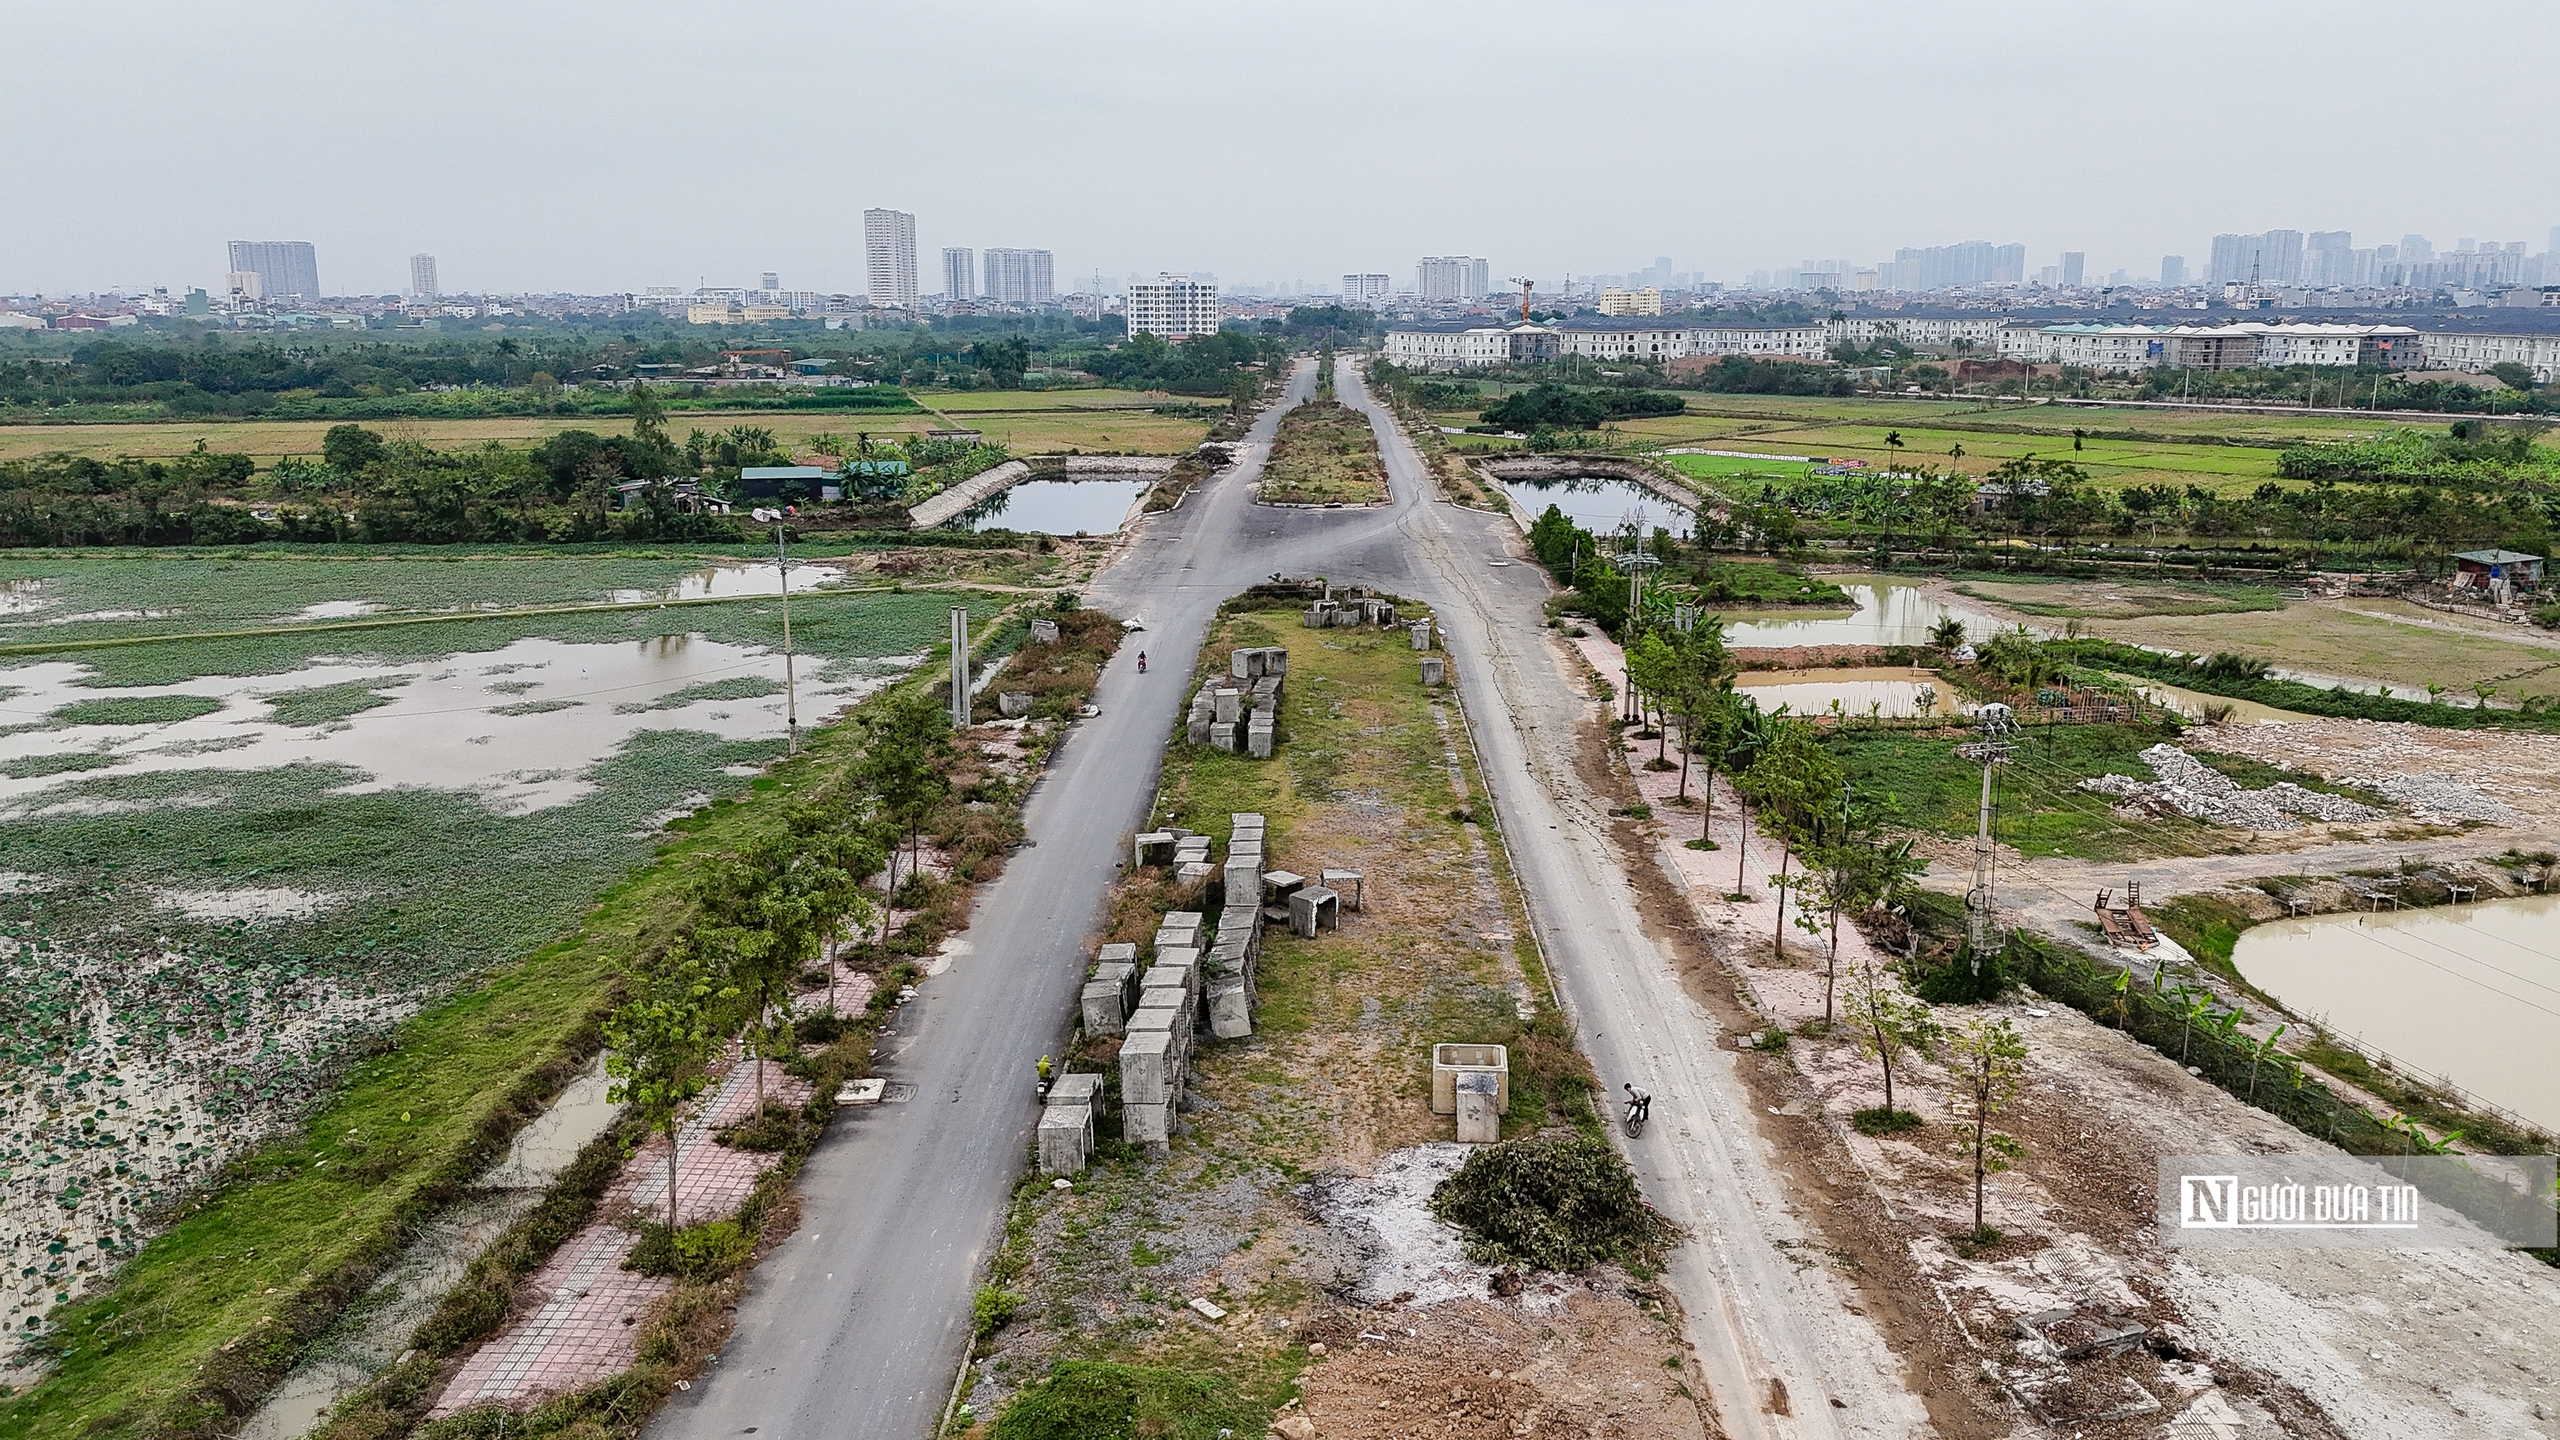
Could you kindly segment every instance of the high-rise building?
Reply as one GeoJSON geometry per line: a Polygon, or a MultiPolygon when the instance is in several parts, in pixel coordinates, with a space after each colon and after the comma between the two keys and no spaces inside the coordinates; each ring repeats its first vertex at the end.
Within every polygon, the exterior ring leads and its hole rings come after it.
{"type": "Polygon", "coordinates": [[[2185,257],[2177,255],[2165,255],[2162,259],[2160,270],[2160,283],[2167,288],[2183,285],[2186,279],[2186,264],[2185,257]]]}
{"type": "Polygon", "coordinates": [[[2083,282],[2085,267],[2085,252],[2063,252],[2061,259],[2061,283],[2067,287],[2079,287],[2083,282]]]}
{"type": "Polygon", "coordinates": [[[1955,245],[1899,249],[1892,263],[1878,266],[1880,280],[1885,288],[1908,292],[1990,284],[2018,284],[2025,279],[2025,248],[2022,243],[1998,246],[1976,240],[1955,245]]]}
{"type": "Polygon", "coordinates": [[[942,253],[943,291],[946,300],[952,302],[973,301],[976,297],[974,251],[968,247],[946,247],[942,253]]]}
{"type": "Polygon", "coordinates": [[[410,290],[413,297],[422,300],[431,300],[440,297],[440,291],[436,261],[432,254],[418,253],[409,258],[410,290]]]}
{"type": "Polygon", "coordinates": [[[918,267],[915,234],[915,218],[912,213],[883,208],[869,208],[864,213],[868,297],[874,306],[913,309],[918,297],[918,267]]]}
{"type": "Polygon", "coordinates": [[[1220,321],[1219,293],[1216,283],[1167,272],[1152,280],[1133,280],[1128,287],[1124,313],[1128,334],[1151,333],[1169,341],[1218,332],[1220,321]]]}
{"type": "Polygon", "coordinates": [[[1424,257],[1417,263],[1416,294],[1423,300],[1449,300],[1482,298],[1489,292],[1489,261],[1483,258],[1463,256],[1424,257]]]}
{"type": "Polygon", "coordinates": [[[298,298],[315,301],[322,297],[316,274],[316,254],[311,242],[258,241],[229,241],[229,271],[254,273],[259,277],[261,297],[269,299],[298,298]]]}
{"type": "Polygon", "coordinates": [[[1041,249],[988,248],[983,255],[983,295],[988,301],[1001,304],[1049,304],[1054,298],[1052,251],[1041,249]]]}
{"type": "Polygon", "coordinates": [[[778,272],[760,272],[760,289],[770,294],[781,290],[780,281],[778,272]]]}
{"type": "Polygon", "coordinates": [[[2396,259],[2404,265],[2425,264],[2433,259],[2432,244],[2422,235],[2412,233],[2404,236],[2398,247],[2396,259]]]}
{"type": "Polygon", "coordinates": [[[1382,303],[1390,298],[1392,293],[1392,279],[1387,274],[1346,274],[1341,278],[1345,304],[1371,305],[1382,303]]]}

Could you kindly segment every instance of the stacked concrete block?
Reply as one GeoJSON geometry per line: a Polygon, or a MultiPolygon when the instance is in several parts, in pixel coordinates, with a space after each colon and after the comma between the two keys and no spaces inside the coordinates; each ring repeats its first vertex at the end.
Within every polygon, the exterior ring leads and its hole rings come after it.
{"type": "Polygon", "coordinates": [[[1304,626],[1308,628],[1327,628],[1338,623],[1335,617],[1342,611],[1339,603],[1331,600],[1320,600],[1313,603],[1304,614],[1304,626]]]}
{"type": "Polygon", "coordinates": [[[1204,684],[1192,699],[1186,719],[1186,742],[1196,746],[1208,743],[1210,727],[1215,719],[1214,692],[1218,683],[1213,679],[1204,684]]]}
{"type": "Polygon", "coordinates": [[[1365,599],[1358,603],[1361,623],[1372,624],[1384,627],[1393,627],[1396,623],[1396,610],[1392,602],[1380,599],[1365,599]]]}
{"type": "Polygon", "coordinates": [[[1058,1076],[1049,1093],[1037,1131],[1037,1154],[1041,1173],[1053,1175],[1080,1173],[1092,1153],[1104,1076],[1092,1073],[1075,1073],[1058,1076]]]}
{"type": "Polygon", "coordinates": [[[1213,722],[1208,728],[1206,737],[1209,748],[1222,751],[1232,752],[1238,749],[1237,738],[1241,726],[1235,722],[1213,722]]]}
{"type": "Polygon", "coordinates": [[[1172,833],[1176,836],[1173,859],[1177,868],[1183,865],[1209,862],[1212,848],[1211,836],[1197,835],[1176,828],[1172,833]]]}
{"type": "Polygon", "coordinates": [[[1177,1054],[1170,1027],[1131,1032],[1119,1050],[1122,1075],[1121,1095],[1124,1137],[1132,1143],[1161,1144],[1169,1142],[1172,1110],[1180,1095],[1181,1073],[1176,1067],[1177,1054]]]}
{"type": "Polygon", "coordinates": [[[1499,1141],[1503,1109],[1499,1102],[1499,1082],[1495,1074],[1479,1071],[1457,1075],[1454,1084],[1455,1116],[1457,1124],[1457,1140],[1463,1144],[1489,1144],[1499,1141]]]}
{"type": "Polygon", "coordinates": [[[1208,1024],[1211,1035],[1223,1039],[1243,1038],[1252,1035],[1252,1004],[1250,988],[1244,978],[1239,975],[1218,978],[1212,982],[1207,996],[1208,1024]]]}
{"type": "Polygon", "coordinates": [[[1242,718],[1242,703],[1245,690],[1232,686],[1223,686],[1212,692],[1213,708],[1213,719],[1214,723],[1235,724],[1242,718]]]}
{"type": "Polygon", "coordinates": [[[1251,682],[1267,676],[1280,676],[1286,673],[1288,653],[1285,647],[1242,647],[1231,652],[1230,679],[1251,682]]]}
{"type": "Polygon", "coordinates": [[[1178,839],[1169,829],[1138,834],[1133,839],[1132,867],[1142,867],[1152,864],[1170,864],[1173,860],[1178,839]]]}
{"type": "Polygon", "coordinates": [[[1125,984],[1117,979],[1096,978],[1086,983],[1081,993],[1080,1005],[1082,1026],[1089,1035],[1114,1035],[1122,1033],[1126,1021],[1125,984]]]}
{"type": "Polygon", "coordinates": [[[1410,622],[1409,628],[1411,648],[1416,651],[1426,651],[1433,648],[1433,624],[1429,619],[1410,622]]]}

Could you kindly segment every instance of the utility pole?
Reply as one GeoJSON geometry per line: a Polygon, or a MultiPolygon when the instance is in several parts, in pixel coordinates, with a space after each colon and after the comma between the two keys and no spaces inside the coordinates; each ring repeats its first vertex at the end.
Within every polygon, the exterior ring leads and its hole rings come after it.
{"type": "Polygon", "coordinates": [[[1981,762],[1983,769],[1975,853],[1974,883],[1966,898],[1968,917],[1968,943],[1972,973],[1978,976],[1993,933],[1994,889],[1994,852],[1991,834],[1993,768],[2007,759],[2010,749],[2003,739],[2015,730],[2010,706],[1997,702],[1984,705],[1978,716],[1985,740],[1956,747],[1960,757],[1981,762]]]}
{"type": "Polygon", "coordinates": [[[953,606],[950,612],[951,660],[951,722],[955,730],[966,729],[970,723],[970,704],[969,615],[965,606],[953,606]]]}
{"type": "Polygon", "coordinates": [[[796,713],[796,684],[789,607],[786,512],[760,507],[751,513],[761,523],[774,523],[777,537],[777,565],[781,589],[781,603],[786,679],[787,755],[796,757],[798,733],[796,713]]]}

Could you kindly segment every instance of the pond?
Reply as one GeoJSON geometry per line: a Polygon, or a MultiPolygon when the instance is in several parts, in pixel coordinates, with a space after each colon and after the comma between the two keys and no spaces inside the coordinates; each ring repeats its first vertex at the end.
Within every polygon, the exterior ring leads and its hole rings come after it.
{"type": "Polygon", "coordinates": [[[2230,707],[2230,719],[2242,723],[2272,724],[2311,718],[2298,712],[2280,709],[2255,702],[2211,695],[2149,680],[2130,680],[2132,688],[2150,702],[2173,709],[2189,720],[2201,719],[2206,705],[2230,707]]]}
{"type": "Polygon", "coordinates": [[[1120,531],[1131,508],[1154,484],[1153,476],[1094,477],[1030,479],[999,492],[953,517],[948,526],[980,532],[999,529],[1064,536],[1114,534],[1120,531]]]}
{"type": "Polygon", "coordinates": [[[1856,613],[1844,615],[1835,610],[1738,611],[1725,613],[1724,641],[1728,648],[1766,648],[1823,645],[1922,645],[1928,643],[1932,627],[1949,614],[1965,621],[1969,635],[1978,641],[1988,637],[1995,627],[1986,616],[1950,605],[1923,592],[1919,587],[1886,581],[1852,583],[1833,577],[1852,598],[1856,613]]]}
{"type": "MultiPolygon", "coordinates": [[[[680,577],[671,585],[645,589],[618,589],[609,594],[613,603],[638,604],[653,601],[693,600],[755,596],[778,596],[782,590],[782,568],[774,561],[739,564],[716,564],[680,577]]],[[[844,576],[839,569],[792,560],[790,589],[796,593],[840,583],[844,576]]]]}
{"type": "Polygon", "coordinates": [[[1647,518],[1647,530],[1658,527],[1685,534],[1692,520],[1691,512],[1643,487],[1621,479],[1598,477],[1513,479],[1502,482],[1534,519],[1552,503],[1577,526],[1603,537],[1623,530],[1627,513],[1640,508],[1647,518]]]}
{"type": "Polygon", "coordinates": [[[2543,1127],[2560,1127],[2560,896],[2539,896],[2419,910],[2331,915],[2266,922],[2241,933],[2233,963],[2250,982],[2295,1010],[2429,1075],[2435,1075],[2543,1127]]]}
{"type": "Polygon", "coordinates": [[[1866,718],[1874,705],[1885,718],[1961,714],[1954,691],[1929,672],[1897,668],[1822,668],[1813,670],[1744,672],[1735,678],[1736,691],[1748,693],[1764,712],[1773,712],[1783,703],[1793,716],[1827,715],[1834,700],[1849,718],[1866,718]]]}

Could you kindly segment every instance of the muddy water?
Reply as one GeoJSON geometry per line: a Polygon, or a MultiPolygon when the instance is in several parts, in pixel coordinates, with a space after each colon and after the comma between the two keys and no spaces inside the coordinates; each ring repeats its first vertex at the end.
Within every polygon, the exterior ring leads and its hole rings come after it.
{"type": "Polygon", "coordinates": [[[1958,700],[1952,689],[1928,672],[1894,668],[1826,669],[1747,672],[1735,677],[1736,690],[1748,693],[1764,712],[1775,711],[1782,703],[1797,716],[1828,714],[1835,700],[1848,718],[1869,717],[1871,706],[1881,706],[1880,715],[1889,718],[1960,714],[1958,700]]]}
{"type": "Polygon", "coordinates": [[[1840,582],[1856,606],[1854,614],[1817,610],[1723,611],[1725,644],[1730,648],[1765,648],[1822,645],[1922,645],[1928,642],[1932,628],[1950,614],[1965,621],[1969,635],[1977,641],[1987,638],[1995,627],[1985,616],[1929,596],[1915,586],[1884,581],[1852,583],[1840,582]]]}
{"type": "Polygon", "coordinates": [[[1603,537],[1623,531],[1627,514],[1640,509],[1647,518],[1647,531],[1659,526],[1680,534],[1689,528],[1693,515],[1650,490],[1615,478],[1580,477],[1560,479],[1515,479],[1502,482],[1533,518],[1553,504],[1577,526],[1603,537]]]}
{"type": "MultiPolygon", "coordinates": [[[[747,564],[720,564],[687,574],[671,585],[655,589],[626,589],[612,592],[610,598],[615,603],[645,603],[650,601],[685,600],[777,595],[781,594],[783,571],[776,561],[747,564]]],[[[790,587],[795,593],[836,584],[843,579],[842,572],[825,565],[810,565],[795,559],[790,566],[790,587]]]]}
{"type": "Polygon", "coordinates": [[[429,1223],[342,1325],[319,1339],[308,1359],[279,1386],[240,1432],[244,1440],[294,1440],[313,1431],[322,1417],[341,1400],[396,1362],[415,1330],[465,1272],[471,1261],[535,1204],[586,1144],[604,1133],[622,1108],[606,1101],[610,1085],[600,1057],[562,1092],[550,1109],[520,1132],[506,1156],[475,1183],[467,1199],[429,1223]]]}
{"type": "MultiPolygon", "coordinates": [[[[21,691],[0,703],[0,722],[38,717],[68,702],[134,695],[199,695],[218,699],[223,708],[193,719],[164,724],[64,726],[0,736],[0,762],[86,755],[106,757],[110,767],[0,779],[0,803],[28,804],[40,791],[88,776],[202,768],[249,770],[298,763],[345,765],[367,773],[354,791],[422,786],[472,791],[502,811],[533,810],[574,801],[594,788],[585,773],[643,729],[700,729],[727,739],[781,738],[784,732],[783,659],[779,652],[675,634],[610,644],[527,639],[494,651],[393,666],[328,660],[285,675],[201,678],[143,690],[82,687],[86,666],[65,661],[18,667],[6,676],[21,691]],[[350,682],[378,685],[387,703],[320,727],[277,723],[268,697],[291,691],[350,682]],[[671,700],[679,692],[716,681],[764,681],[777,693],[746,698],[671,700]]],[[[797,667],[801,718],[806,725],[860,698],[909,661],[821,666],[804,658],[797,667]]]]}
{"type": "Polygon", "coordinates": [[[957,515],[950,524],[975,531],[999,529],[1065,536],[1114,534],[1120,530],[1132,506],[1154,485],[1153,477],[1102,477],[1027,480],[991,496],[957,515]]]}
{"type": "Polygon", "coordinates": [[[2410,911],[2346,914],[2269,922],[2243,932],[2233,956],[2240,973],[2288,1007],[2545,1127],[2560,1129],[2560,895],[2410,911]]]}

